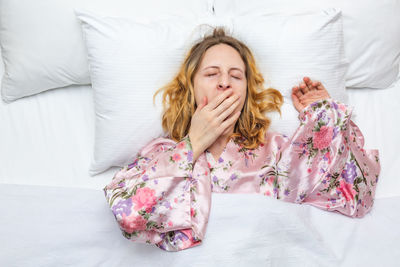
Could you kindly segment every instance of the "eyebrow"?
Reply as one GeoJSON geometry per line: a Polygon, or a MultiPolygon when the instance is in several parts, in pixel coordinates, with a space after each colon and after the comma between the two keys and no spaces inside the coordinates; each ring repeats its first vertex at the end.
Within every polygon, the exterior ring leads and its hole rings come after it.
{"type": "MultiPolygon", "coordinates": [[[[237,67],[233,67],[228,70],[238,70],[242,72],[243,74],[243,70],[237,67]]],[[[205,67],[203,70],[203,71],[209,68],[218,68],[219,70],[219,66],[207,66],[209,67],[205,67]]]]}

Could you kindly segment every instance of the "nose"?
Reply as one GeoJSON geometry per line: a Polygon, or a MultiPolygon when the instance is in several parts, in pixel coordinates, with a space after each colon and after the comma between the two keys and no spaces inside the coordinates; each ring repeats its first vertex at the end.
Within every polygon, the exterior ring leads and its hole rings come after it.
{"type": "Polygon", "coordinates": [[[218,89],[226,89],[224,90],[231,88],[231,86],[229,80],[225,75],[221,75],[221,77],[219,81],[218,82],[218,89]]]}

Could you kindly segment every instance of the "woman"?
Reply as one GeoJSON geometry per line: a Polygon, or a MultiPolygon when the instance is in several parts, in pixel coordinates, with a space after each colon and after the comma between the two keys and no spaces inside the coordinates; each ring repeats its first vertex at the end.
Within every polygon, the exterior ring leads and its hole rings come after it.
{"type": "Polygon", "coordinates": [[[176,251],[200,245],[204,237],[209,216],[212,192],[227,193],[256,193],[289,202],[312,205],[325,210],[338,212],[351,217],[362,217],[371,209],[380,170],[378,150],[364,150],[364,138],[359,129],[351,120],[352,109],[332,99],[323,85],[306,77],[302,83],[292,89],[293,104],[299,112],[300,126],[291,138],[280,134],[267,131],[271,121],[262,114],[274,110],[279,112],[284,99],[277,90],[270,88],[264,91],[262,74],[258,71],[251,51],[243,43],[225,34],[222,29],[216,28],[212,34],[193,46],[186,57],[177,76],[167,85],[156,92],[164,91],[163,98],[164,111],[162,121],[163,127],[168,136],[155,139],[142,148],[133,163],[119,170],[108,185],[103,188],[107,200],[124,236],[133,241],[153,244],[166,251],[176,251]]]}

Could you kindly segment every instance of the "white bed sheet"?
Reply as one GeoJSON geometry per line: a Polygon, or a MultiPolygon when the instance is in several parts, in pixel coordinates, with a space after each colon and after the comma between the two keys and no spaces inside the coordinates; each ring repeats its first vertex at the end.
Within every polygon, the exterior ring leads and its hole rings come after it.
{"type": "Polygon", "coordinates": [[[247,266],[398,266],[400,231],[399,225],[400,219],[400,197],[384,198],[376,200],[374,209],[362,219],[353,219],[337,213],[321,210],[308,205],[300,205],[252,194],[213,194],[211,213],[205,239],[200,246],[176,252],[166,252],[152,245],[132,242],[123,237],[115,222],[111,212],[106,205],[102,192],[98,190],[58,187],[15,185],[0,185],[0,192],[0,238],[1,242],[0,259],[0,266],[85,266],[247,266]]]}

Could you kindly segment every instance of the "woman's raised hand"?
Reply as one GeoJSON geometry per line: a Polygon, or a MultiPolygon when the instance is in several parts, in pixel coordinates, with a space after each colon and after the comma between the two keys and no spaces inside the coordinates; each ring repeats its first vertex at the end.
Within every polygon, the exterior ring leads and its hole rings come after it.
{"type": "Polygon", "coordinates": [[[331,97],[325,87],[318,81],[312,81],[308,76],[303,78],[304,81],[298,86],[294,86],[292,89],[292,96],[293,104],[300,113],[305,107],[314,102],[318,100],[327,99],[331,97]]]}
{"type": "Polygon", "coordinates": [[[240,112],[233,113],[239,104],[239,96],[232,93],[232,89],[228,89],[221,94],[214,98],[211,102],[207,104],[207,96],[204,97],[202,103],[197,108],[191,119],[191,125],[189,131],[189,137],[192,145],[193,153],[193,159],[194,161],[209,147],[222,135],[227,133],[229,128],[233,126],[239,117],[240,112]]]}

